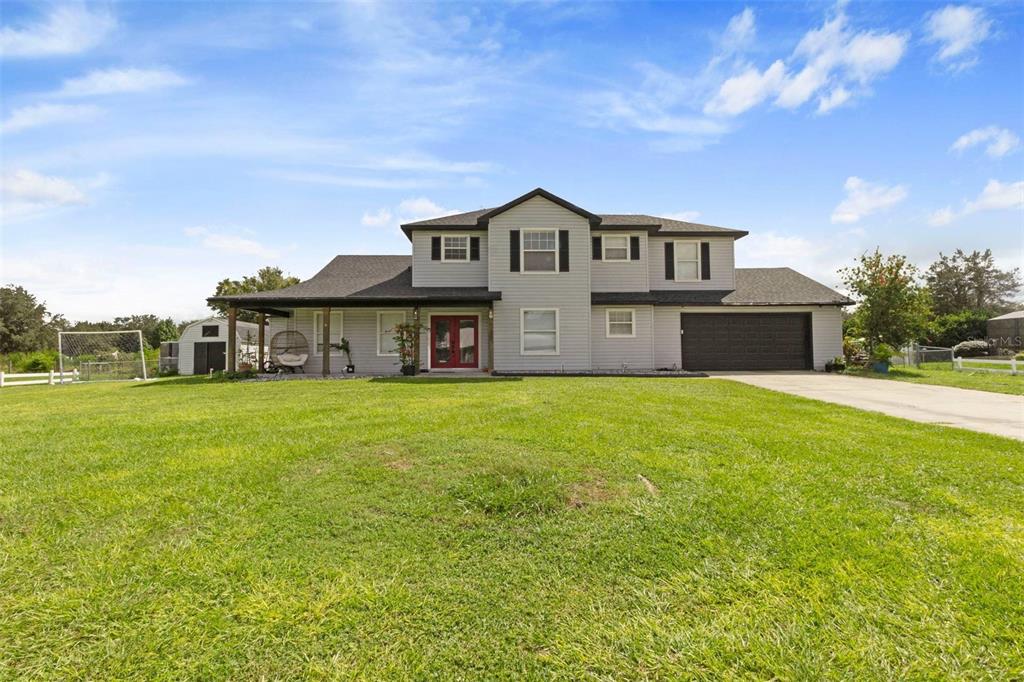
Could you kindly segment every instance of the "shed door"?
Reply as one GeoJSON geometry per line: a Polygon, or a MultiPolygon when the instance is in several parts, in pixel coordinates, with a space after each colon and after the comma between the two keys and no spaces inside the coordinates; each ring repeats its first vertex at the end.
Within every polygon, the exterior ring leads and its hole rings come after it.
{"type": "Polygon", "coordinates": [[[226,367],[226,342],[196,342],[194,345],[194,374],[206,374],[212,371],[223,371],[226,367]]]}
{"type": "Polygon", "coordinates": [[[716,313],[696,314],[682,313],[681,317],[682,367],[688,370],[799,370],[812,368],[812,354],[810,313],[716,313]]]}

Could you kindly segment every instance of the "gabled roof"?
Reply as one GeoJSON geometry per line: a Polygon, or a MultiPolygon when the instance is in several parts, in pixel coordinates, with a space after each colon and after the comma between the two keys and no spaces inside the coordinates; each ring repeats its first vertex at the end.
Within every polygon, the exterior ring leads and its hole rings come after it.
{"type": "Polygon", "coordinates": [[[377,255],[339,255],[313,277],[298,284],[278,290],[231,296],[210,297],[208,301],[222,301],[251,306],[277,306],[326,304],[342,299],[349,305],[396,303],[452,302],[465,303],[477,301],[483,302],[500,299],[500,293],[488,291],[486,287],[412,287],[411,256],[377,255]]]}
{"type": "Polygon", "coordinates": [[[760,306],[783,305],[847,305],[853,303],[847,297],[789,268],[736,268],[735,273],[735,289],[731,291],[725,290],[653,290],[649,292],[622,292],[592,293],[592,303],[602,305],[627,304],[681,305],[717,305],[732,306],[755,305],[760,306]]]}
{"type": "Polygon", "coordinates": [[[410,240],[413,231],[427,229],[486,230],[489,219],[539,195],[589,220],[592,229],[626,229],[643,230],[653,234],[669,234],[675,236],[730,236],[737,238],[747,235],[747,231],[683,221],[643,214],[593,214],[541,188],[537,188],[497,208],[483,209],[407,223],[400,226],[410,240]]]}
{"type": "Polygon", "coordinates": [[[1002,320],[1015,319],[1019,319],[1024,318],[1024,309],[1019,311],[1013,311],[990,319],[987,321],[1002,320]]]}

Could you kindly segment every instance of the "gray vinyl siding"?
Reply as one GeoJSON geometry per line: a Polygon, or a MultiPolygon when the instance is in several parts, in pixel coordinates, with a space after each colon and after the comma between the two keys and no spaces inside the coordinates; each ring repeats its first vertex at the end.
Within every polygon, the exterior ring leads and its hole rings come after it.
{"type": "Polygon", "coordinates": [[[842,320],[840,307],[834,306],[711,306],[680,308],[680,307],[655,307],[654,334],[654,359],[656,367],[666,367],[679,366],[681,358],[680,312],[703,313],[741,313],[745,312],[776,313],[811,312],[813,367],[817,370],[823,370],[826,362],[842,354],[842,320]]]}
{"type": "MultiPolygon", "coordinates": [[[[413,308],[383,308],[354,308],[336,309],[332,312],[342,312],[342,334],[350,343],[353,363],[358,373],[396,374],[400,372],[398,355],[377,355],[377,313],[381,311],[405,311],[407,322],[413,322],[413,308]]],[[[480,368],[486,367],[488,363],[488,320],[486,308],[459,307],[450,309],[436,308],[421,308],[421,324],[425,327],[421,333],[421,368],[427,368],[429,361],[429,314],[479,314],[480,368]]],[[[295,309],[291,318],[271,318],[268,333],[268,346],[274,333],[287,329],[298,331],[304,335],[310,345],[311,354],[304,367],[307,373],[319,375],[322,371],[322,355],[312,353],[314,343],[313,320],[316,309],[295,309]]],[[[331,355],[331,374],[343,374],[347,361],[343,353],[331,355]]]]}
{"type": "Polygon", "coordinates": [[[734,257],[734,239],[730,237],[680,237],[676,239],[658,236],[650,238],[649,279],[651,290],[735,290],[734,257]],[[665,279],[664,243],[677,240],[692,241],[704,241],[709,243],[711,279],[693,282],[677,282],[665,279]]]}
{"type": "Polygon", "coordinates": [[[532,370],[586,370],[590,368],[590,326],[591,322],[590,281],[591,248],[589,223],[585,218],[541,197],[535,197],[496,216],[489,221],[489,289],[502,293],[502,300],[494,302],[494,369],[501,371],[532,370]],[[544,228],[569,231],[569,272],[546,274],[510,272],[509,232],[514,229],[521,229],[544,228]],[[559,355],[522,355],[520,341],[521,309],[556,308],[559,312],[559,355]]]}
{"type": "Polygon", "coordinates": [[[654,318],[652,306],[593,306],[592,311],[591,333],[592,337],[591,346],[592,368],[596,370],[648,369],[654,368],[652,327],[654,318]],[[634,309],[634,320],[635,338],[607,338],[606,312],[609,309],[634,309]]]}
{"type": "MultiPolygon", "coordinates": [[[[640,237],[640,260],[635,260],[607,262],[602,260],[591,260],[591,288],[593,292],[640,291],[649,291],[648,257],[648,236],[646,232],[636,233],[627,233],[615,232],[609,234],[640,237]]],[[[593,233],[592,236],[602,236],[602,233],[593,233]]]]}
{"type": "Polygon", "coordinates": [[[473,232],[428,232],[414,231],[412,243],[413,252],[412,261],[412,270],[413,286],[433,287],[442,286],[456,286],[479,287],[486,286],[488,281],[487,270],[487,235],[485,231],[473,232]],[[435,261],[431,260],[431,238],[445,234],[474,236],[480,238],[480,261],[456,262],[435,261]]]}

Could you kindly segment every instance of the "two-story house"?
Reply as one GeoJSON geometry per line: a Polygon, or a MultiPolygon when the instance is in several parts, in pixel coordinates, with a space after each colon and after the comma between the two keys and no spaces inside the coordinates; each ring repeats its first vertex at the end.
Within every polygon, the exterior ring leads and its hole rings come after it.
{"type": "Polygon", "coordinates": [[[269,317],[269,335],[284,330],[298,331],[309,343],[306,372],[341,373],[346,362],[336,344],[346,338],[357,372],[386,373],[399,371],[393,328],[400,322],[417,321],[421,329],[419,366],[422,371],[492,370],[496,373],[668,369],[704,370],[817,369],[842,352],[841,306],[851,303],[846,297],[788,268],[735,268],[734,245],[745,231],[635,214],[598,215],[538,188],[499,207],[404,224],[402,229],[412,244],[412,256],[339,255],[311,279],[278,291],[210,298],[269,317]]]}

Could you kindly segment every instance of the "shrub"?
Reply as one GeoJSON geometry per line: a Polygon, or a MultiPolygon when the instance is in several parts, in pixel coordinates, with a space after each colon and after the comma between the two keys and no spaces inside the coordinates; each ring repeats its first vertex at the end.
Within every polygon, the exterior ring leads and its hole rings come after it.
{"type": "Polygon", "coordinates": [[[954,357],[977,357],[989,355],[989,346],[987,342],[982,340],[969,340],[956,344],[953,348],[954,357]]]}
{"type": "Polygon", "coordinates": [[[867,355],[864,347],[864,343],[863,339],[854,338],[847,336],[843,340],[843,353],[845,358],[848,363],[862,363],[866,361],[867,355]]]}
{"type": "Polygon", "coordinates": [[[1017,360],[1020,361],[1024,361],[1024,352],[1019,352],[1013,357],[1017,360]]]}
{"type": "Polygon", "coordinates": [[[933,345],[950,348],[965,340],[984,339],[986,335],[986,326],[987,320],[991,315],[990,311],[976,310],[967,310],[962,312],[939,315],[930,322],[925,337],[929,345],[933,345]]]}

